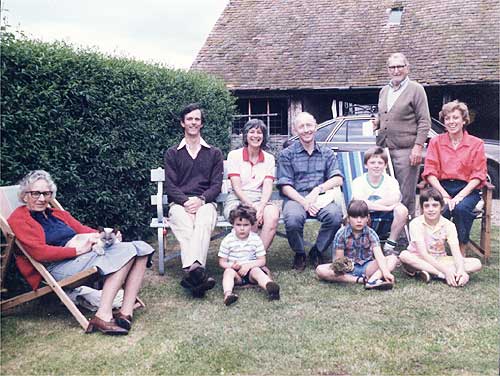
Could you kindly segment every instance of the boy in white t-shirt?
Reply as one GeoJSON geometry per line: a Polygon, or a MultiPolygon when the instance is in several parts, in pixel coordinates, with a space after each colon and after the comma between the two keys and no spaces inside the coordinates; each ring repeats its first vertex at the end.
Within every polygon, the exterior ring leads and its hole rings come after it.
{"type": "Polygon", "coordinates": [[[361,200],[366,202],[370,211],[370,215],[372,222],[372,226],[380,237],[384,237],[389,232],[389,236],[384,245],[384,254],[392,254],[397,243],[397,240],[407,221],[408,215],[408,210],[401,202],[401,193],[398,181],[385,173],[388,161],[388,157],[384,149],[380,147],[373,147],[366,151],[364,157],[364,163],[368,172],[358,177],[352,182],[352,199],[361,200]]]}
{"type": "Polygon", "coordinates": [[[237,301],[238,296],[232,292],[235,285],[257,284],[267,291],[269,300],[280,300],[280,289],[278,284],[273,281],[263,268],[266,263],[266,252],[262,241],[258,235],[250,230],[256,222],[256,210],[252,207],[246,206],[241,204],[231,211],[229,217],[229,221],[233,226],[233,230],[225,237],[221,243],[219,253],[219,264],[224,270],[223,278],[224,304],[227,306],[237,301]]]}

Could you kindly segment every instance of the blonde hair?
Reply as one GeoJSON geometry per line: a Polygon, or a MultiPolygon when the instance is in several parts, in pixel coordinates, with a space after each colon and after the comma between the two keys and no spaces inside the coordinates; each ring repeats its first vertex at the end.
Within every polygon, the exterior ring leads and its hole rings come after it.
{"type": "Polygon", "coordinates": [[[468,108],[466,104],[457,100],[454,100],[443,105],[441,110],[439,113],[439,118],[441,122],[444,122],[444,118],[450,113],[458,109],[461,113],[466,127],[470,122],[470,117],[468,108]]]}

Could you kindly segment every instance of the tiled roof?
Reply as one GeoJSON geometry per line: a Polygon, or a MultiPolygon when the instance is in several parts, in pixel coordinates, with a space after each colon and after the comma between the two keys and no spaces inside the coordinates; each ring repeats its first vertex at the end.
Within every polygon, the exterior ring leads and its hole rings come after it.
{"type": "Polygon", "coordinates": [[[386,59],[393,52],[403,52],[411,62],[411,78],[425,85],[436,85],[499,81],[499,52],[500,4],[499,0],[408,0],[404,1],[384,0],[231,0],[217,22],[190,69],[208,72],[222,78],[230,89],[317,89],[382,86],[387,82],[386,59]],[[401,25],[388,25],[389,11],[394,6],[403,6],[401,25]]]}

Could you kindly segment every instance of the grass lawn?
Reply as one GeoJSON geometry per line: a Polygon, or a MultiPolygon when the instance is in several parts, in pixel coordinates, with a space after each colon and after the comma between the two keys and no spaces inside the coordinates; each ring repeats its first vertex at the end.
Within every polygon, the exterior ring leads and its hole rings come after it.
{"type": "Polygon", "coordinates": [[[70,314],[55,300],[50,300],[53,304],[33,302],[17,308],[12,314],[1,318],[1,374],[5,375],[158,374],[222,375],[227,374],[261,375],[498,375],[499,305],[499,227],[493,227],[493,257],[480,273],[473,275],[467,287],[455,289],[434,281],[427,285],[407,277],[398,269],[395,273],[398,282],[392,291],[364,291],[360,285],[334,285],[317,281],[311,268],[300,274],[290,270],[292,254],[285,239],[276,238],[268,258],[268,264],[282,289],[282,299],[276,302],[268,302],[263,291],[256,289],[239,290],[240,300],[230,308],[222,304],[221,271],[217,266],[216,254],[218,243],[212,242],[208,266],[219,282],[204,300],[196,300],[188,296],[179,285],[181,274],[179,258],[167,263],[166,276],[157,275],[157,264],[148,272],[141,296],[148,306],[145,310],[137,311],[132,331],[126,337],[109,337],[97,333],[86,335],[70,314]]]}

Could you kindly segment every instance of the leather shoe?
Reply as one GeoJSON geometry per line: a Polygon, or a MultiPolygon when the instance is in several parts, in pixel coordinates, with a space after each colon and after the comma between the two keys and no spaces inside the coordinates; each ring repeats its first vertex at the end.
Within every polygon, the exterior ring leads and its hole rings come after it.
{"type": "Polygon", "coordinates": [[[211,277],[206,277],[204,281],[200,284],[191,288],[191,292],[193,296],[194,297],[198,298],[202,298],[205,296],[205,292],[208,290],[213,289],[216,283],[215,279],[211,277]]]}
{"type": "Polygon", "coordinates": [[[131,315],[125,315],[119,311],[118,312],[114,314],[114,318],[117,325],[129,331],[130,331],[132,324],[133,319],[131,315]]]}
{"type": "Polygon", "coordinates": [[[309,254],[309,260],[314,269],[320,264],[321,259],[321,255],[315,246],[313,246],[310,251],[309,254]]]}
{"type": "Polygon", "coordinates": [[[91,333],[97,330],[104,334],[111,335],[128,335],[128,330],[121,327],[121,326],[117,325],[114,319],[108,322],[103,320],[96,316],[94,316],[89,322],[89,324],[87,328],[86,333],[91,333]]]}
{"type": "Polygon", "coordinates": [[[297,254],[294,256],[293,267],[293,268],[299,272],[301,272],[305,270],[306,264],[306,255],[304,254],[297,254]]]}

